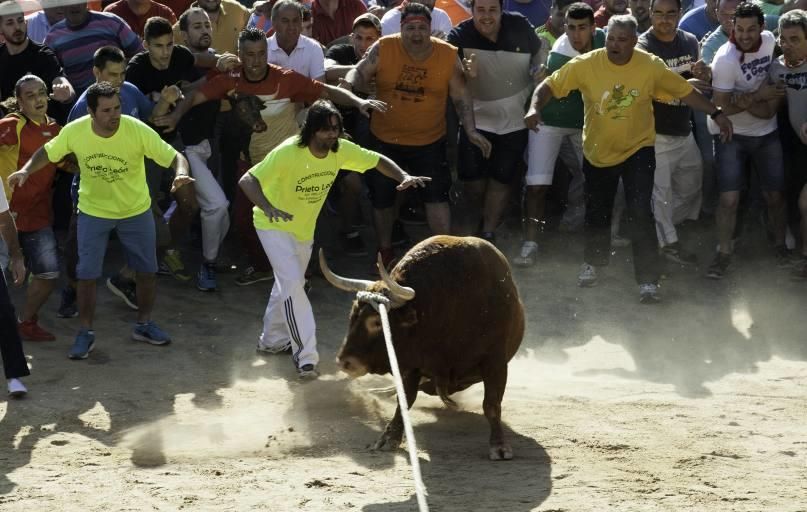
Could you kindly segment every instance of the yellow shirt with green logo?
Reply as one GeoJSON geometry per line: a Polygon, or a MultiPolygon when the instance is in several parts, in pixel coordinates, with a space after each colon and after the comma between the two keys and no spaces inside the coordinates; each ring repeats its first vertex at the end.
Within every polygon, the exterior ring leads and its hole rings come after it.
{"type": "Polygon", "coordinates": [[[584,105],[583,151],[587,160],[596,167],[610,167],[621,163],[641,148],[655,145],[655,130],[652,103],[653,98],[680,98],[689,94],[694,88],[679,75],[669,70],[662,59],[635,48],[631,60],[625,65],[615,65],[608,59],[606,49],[598,49],[576,57],[551,75],[548,79],[548,83],[555,97],[564,97],[574,90],[581,90],[584,105]]]}
{"type": "Polygon", "coordinates": [[[303,242],[312,240],[318,215],[329,191],[340,169],[361,172],[377,167],[380,155],[344,139],[339,140],[338,152],[331,151],[325,158],[316,158],[307,147],[298,147],[299,136],[294,136],[287,139],[274,149],[258,164],[249,171],[259,182],[264,195],[272,206],[292,215],[294,220],[270,222],[264,211],[256,206],[253,210],[253,220],[256,229],[263,230],[273,229],[288,232],[298,240],[303,242]]]}
{"type": "Polygon", "coordinates": [[[177,154],[176,150],[162,139],[155,131],[137,119],[124,115],[115,134],[110,137],[101,137],[92,131],[90,116],[85,116],[67,124],[57,136],[43,146],[51,162],[61,161],[67,154],[74,153],[79,161],[80,181],[78,208],[83,213],[100,218],[119,219],[131,217],[147,211],[152,206],[146,179],[144,157],[148,157],[163,167],[169,167],[177,154]]]}

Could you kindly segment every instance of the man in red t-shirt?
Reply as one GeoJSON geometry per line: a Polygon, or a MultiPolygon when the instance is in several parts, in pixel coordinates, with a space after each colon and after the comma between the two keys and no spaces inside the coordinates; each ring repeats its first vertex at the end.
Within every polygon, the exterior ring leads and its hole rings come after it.
{"type": "MultiPolygon", "coordinates": [[[[235,103],[236,110],[248,103],[255,117],[248,156],[251,165],[256,165],[273,149],[286,139],[299,133],[299,127],[296,120],[297,103],[312,103],[318,99],[330,99],[336,103],[357,108],[365,114],[371,109],[384,109],[384,104],[376,100],[361,99],[349,91],[316,81],[292,71],[267,63],[268,44],[264,32],[254,27],[248,27],[239,34],[238,45],[239,68],[214,77],[181,102],[170,115],[154,120],[155,124],[172,128],[187,111],[194,106],[212,100],[229,99],[235,103]]],[[[243,275],[236,279],[237,284],[246,285],[271,279],[268,264],[252,223],[252,205],[240,191],[236,198],[233,216],[234,225],[241,235],[249,261],[247,269],[249,275],[243,275]]]]}
{"type": "MultiPolygon", "coordinates": [[[[52,215],[51,202],[55,165],[51,164],[30,179],[26,187],[13,190],[6,189],[6,194],[10,199],[10,210],[15,218],[19,242],[25,258],[25,265],[30,271],[33,277],[27,289],[26,300],[18,327],[22,339],[28,341],[54,341],[54,335],[39,326],[37,322],[38,311],[47,300],[54,288],[59,275],[59,263],[56,242],[52,228],[52,215]]],[[[60,126],[47,116],[48,93],[46,83],[34,75],[25,75],[16,83],[15,95],[20,112],[11,114],[0,120],[0,174],[5,188],[7,177],[18,169],[42,146],[60,132],[60,126]]]]}

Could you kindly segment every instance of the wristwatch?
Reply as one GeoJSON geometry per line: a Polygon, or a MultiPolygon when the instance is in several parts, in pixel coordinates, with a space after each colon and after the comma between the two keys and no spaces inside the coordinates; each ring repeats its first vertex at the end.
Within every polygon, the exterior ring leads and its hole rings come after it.
{"type": "Polygon", "coordinates": [[[708,116],[713,120],[714,120],[720,115],[723,113],[721,108],[720,107],[716,107],[716,109],[708,116]]]}

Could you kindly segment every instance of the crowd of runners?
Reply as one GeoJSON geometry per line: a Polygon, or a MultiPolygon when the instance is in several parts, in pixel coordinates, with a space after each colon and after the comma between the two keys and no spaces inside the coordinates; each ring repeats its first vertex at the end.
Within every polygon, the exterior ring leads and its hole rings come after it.
{"type": "Polygon", "coordinates": [[[169,344],[172,336],[151,319],[161,273],[208,293],[230,284],[272,286],[256,350],[272,354],[290,352],[300,378],[317,378],[316,325],[307,293],[317,220],[324,206],[339,216],[339,240],[347,257],[376,256],[389,269],[412,241],[403,226],[421,222],[434,234],[472,234],[496,244],[496,231],[519,203],[524,240],[510,261],[521,268],[539,264],[548,224],[549,199],[564,206],[557,230],[583,233],[585,244],[576,285],[595,286],[615,246],[631,246],[639,302],[658,303],[662,261],[696,265],[696,255],[679,240],[680,223],[700,219],[713,224],[718,245],[704,277],[721,280],[730,270],[740,220],[750,204],[763,204],[773,264],[797,279],[807,279],[807,179],[807,18],[805,1],[673,0],[454,0],[364,3],[360,0],[269,1],[199,0],[92,0],[3,0],[0,4],[0,236],[0,263],[16,285],[25,286],[24,299],[13,305],[4,279],[0,281],[0,346],[10,395],[26,395],[21,378],[29,374],[22,343],[56,340],[39,322],[39,316],[78,317],[80,327],[67,356],[86,360],[97,341],[93,325],[98,279],[137,314],[131,338],[155,345],[169,344]],[[224,285],[217,273],[223,244],[235,244],[244,271],[224,285]],[[123,268],[104,268],[104,257],[113,231],[126,256],[123,268]],[[369,200],[372,230],[360,231],[364,199],[369,200]],[[54,292],[61,296],[57,312],[43,307],[54,292]],[[457,190],[462,190],[463,225],[458,220],[457,190]]]}

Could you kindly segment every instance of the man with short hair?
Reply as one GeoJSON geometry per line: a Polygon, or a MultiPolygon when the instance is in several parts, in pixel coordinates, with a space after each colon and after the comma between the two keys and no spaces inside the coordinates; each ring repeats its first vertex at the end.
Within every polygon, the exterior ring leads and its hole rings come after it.
{"type": "Polygon", "coordinates": [[[335,40],[350,33],[354,19],[368,10],[362,0],[314,0],[312,4],[313,38],[326,46],[335,40]]]}
{"type": "Polygon", "coordinates": [[[39,149],[21,169],[10,176],[8,182],[12,188],[23,187],[30,176],[71,153],[75,154],[82,177],[79,193],[78,244],[79,249],[78,278],[78,297],[81,328],[69,353],[70,359],[86,359],[95,345],[95,333],[92,327],[96,300],[96,279],[100,277],[110,232],[114,229],[125,249],[128,263],[137,273],[138,304],[137,323],[132,332],[132,339],[156,345],[168,344],[172,339],[150,319],[156,293],[155,275],[157,268],[154,219],[150,209],[151,202],[145,176],[144,156],[155,160],[158,164],[174,168],[177,175],[171,188],[175,189],[194,181],[189,177],[187,161],[145,124],[128,116],[121,116],[119,93],[107,82],[91,85],[87,92],[88,116],[66,125],[58,135],[39,149]]]}
{"type": "Polygon", "coordinates": [[[142,38],[144,33],[144,28],[147,20],[153,17],[161,17],[169,20],[172,24],[177,22],[177,16],[170,8],[153,0],[118,0],[104,7],[104,11],[115,14],[125,21],[134,32],[142,38]]]}
{"type": "MultiPolygon", "coordinates": [[[[390,105],[389,111],[373,113],[370,126],[374,149],[396,161],[400,165],[432,178],[422,195],[426,208],[427,221],[433,234],[448,234],[451,227],[451,215],[448,200],[452,177],[445,163],[446,121],[446,101],[451,98],[469,142],[482,150],[484,159],[490,155],[490,142],[476,130],[473,101],[456,48],[441,40],[431,37],[431,13],[423,4],[409,3],[402,10],[400,34],[383,37],[372,46],[356,68],[348,73],[347,82],[360,90],[367,90],[369,84],[375,81],[378,99],[390,105]]],[[[395,209],[396,191],[394,181],[371,170],[368,179],[379,251],[386,267],[395,259],[392,248],[392,230],[396,215],[395,209]]]]}
{"type": "MultiPolygon", "coordinates": [[[[553,0],[550,9],[550,15],[546,22],[536,27],[535,31],[541,41],[541,49],[544,56],[548,58],[549,52],[555,43],[557,39],[564,35],[564,30],[566,18],[566,12],[570,5],[576,2],[576,0],[553,0]]],[[[545,60],[541,64],[545,64],[545,60]]]]}
{"type": "MultiPolygon", "coordinates": [[[[146,23],[144,35],[144,51],[132,58],[127,66],[127,79],[155,103],[154,117],[166,114],[181,97],[183,88],[187,90],[201,77],[196,67],[196,58],[187,48],[174,44],[174,36],[170,22],[164,18],[152,17],[146,23]]],[[[188,234],[191,222],[198,209],[194,186],[178,188],[174,196],[177,206],[171,214],[168,223],[171,236],[170,244],[160,247],[160,274],[169,274],[181,281],[189,280],[178,246],[180,241],[188,234]]],[[[163,195],[170,201],[169,187],[173,180],[170,169],[147,162],[150,178],[149,185],[155,198],[163,195]]],[[[181,151],[181,141],[176,130],[158,130],[164,140],[181,151]]],[[[168,205],[161,205],[167,210],[168,205]]]]}
{"type": "MultiPolygon", "coordinates": [[[[524,240],[519,255],[512,260],[516,266],[529,267],[537,262],[539,237],[545,223],[545,209],[546,195],[553,181],[557,157],[561,159],[572,176],[568,193],[567,208],[562,223],[570,230],[578,229],[582,225],[585,208],[583,193],[584,181],[582,170],[583,157],[582,138],[584,117],[583,101],[579,91],[572,91],[566,98],[551,98],[541,112],[543,125],[539,131],[530,130],[528,137],[528,168],[525,180],[524,213],[524,240]]],[[[577,56],[602,47],[605,41],[604,31],[594,26],[594,10],[587,3],[579,2],[566,7],[565,32],[556,42],[547,62],[548,72],[552,74],[577,56]]]]}
{"type": "Polygon", "coordinates": [[[53,51],[49,48],[33,41],[28,37],[27,26],[21,7],[16,1],[3,1],[0,5],[0,32],[6,41],[0,45],[0,100],[13,96],[16,82],[26,74],[33,74],[44,80],[48,87],[52,99],[63,104],[69,104],[75,97],[75,92],[70,82],[65,77],[61,66],[53,51]]]}
{"type": "MultiPolygon", "coordinates": [[[[775,84],[781,84],[785,87],[789,119],[793,132],[793,150],[790,159],[799,183],[805,183],[805,161],[807,161],[807,13],[803,10],[791,10],[779,17],[779,45],[784,53],[771,64],[770,77],[775,84]]],[[[801,188],[798,202],[798,206],[801,217],[800,221],[801,239],[801,257],[792,270],[791,277],[796,280],[807,280],[807,184],[801,188]]]]}
{"type": "MultiPolygon", "coordinates": [[[[424,5],[430,10],[432,15],[431,28],[432,37],[445,38],[453,27],[451,20],[446,12],[439,8],[435,7],[435,0],[413,0],[424,5]]],[[[387,11],[381,19],[382,36],[392,35],[400,32],[401,28],[400,20],[401,18],[401,5],[387,11]]]]}
{"type": "Polygon", "coordinates": [[[520,170],[528,135],[523,119],[527,102],[534,86],[534,75],[540,70],[539,53],[541,43],[531,24],[521,15],[501,11],[499,0],[471,0],[473,18],[461,23],[450,32],[447,42],[457,47],[465,63],[465,76],[473,101],[476,128],[491,144],[490,156],[484,154],[468,138],[464,132],[460,132],[459,147],[458,178],[462,181],[476,222],[481,216],[479,236],[495,243],[495,233],[507,204],[511,187],[520,170]]]}
{"type": "MultiPolygon", "coordinates": [[[[733,240],[741,191],[746,187],[746,167],[753,162],[768,209],[768,219],[774,238],[774,251],[778,267],[786,267],[791,264],[789,251],[785,245],[786,224],[785,205],[783,193],[785,185],[782,149],[777,128],[776,109],[778,101],[757,96],[758,90],[767,80],[775,46],[775,39],[772,33],[764,30],[764,15],[757,5],[743,2],[736,9],[734,15],[732,39],[718,50],[712,63],[712,82],[714,102],[728,115],[734,126],[735,134],[731,141],[724,141],[715,136],[715,149],[719,198],[716,215],[717,232],[719,243],[718,251],[706,274],[710,279],[722,279],[728,271],[733,250],[733,240]]],[[[709,121],[709,130],[713,135],[717,135],[717,126],[709,121]]]]}
{"type": "Polygon", "coordinates": [[[659,302],[658,287],[660,270],[651,204],[655,163],[654,143],[655,133],[652,112],[652,98],[665,97],[679,98],[689,106],[715,114],[724,138],[731,137],[731,123],[714,105],[679,75],[668,69],[661,59],[634,48],[637,41],[636,20],[631,15],[616,15],[609,20],[605,49],[595,50],[575,58],[542,82],[533,95],[533,100],[525,120],[529,128],[540,131],[541,111],[552,97],[565,97],[571,90],[580,89],[584,104],[583,169],[586,179],[586,235],[584,260],[578,276],[578,286],[593,286],[597,281],[596,265],[607,265],[610,254],[610,224],[615,194],[620,178],[624,184],[627,206],[626,226],[631,236],[636,281],[639,285],[639,299],[642,304],[659,302]]]}
{"type": "Polygon", "coordinates": [[[130,58],[143,49],[140,39],[123,20],[113,14],[89,11],[86,3],[70,4],[65,7],[65,19],[54,25],[44,41],[44,45],[50,47],[59,59],[70,82],[79,94],[95,81],[92,72],[92,62],[95,51],[100,47],[110,45],[121,48],[126,56],[130,58]]]}
{"type": "Polygon", "coordinates": [[[275,280],[263,319],[263,329],[257,345],[258,352],[278,354],[292,349],[292,358],[300,378],[309,379],[318,377],[315,323],[312,309],[304,290],[305,272],[311,253],[316,220],[327,195],[340,169],[362,173],[373,167],[396,182],[399,190],[423,186],[428,178],[409,175],[387,157],[366,149],[339,137],[343,134],[340,112],[329,102],[318,100],[309,109],[300,135],[291,137],[279,145],[240,179],[239,185],[255,206],[253,210],[254,223],[262,244],[275,272],[275,280]]]}
{"type": "MultiPolygon", "coordinates": [[[[738,6],[743,0],[719,0],[716,7],[717,17],[719,24],[719,29],[716,29],[706,36],[705,40],[701,41],[701,49],[702,59],[705,64],[711,65],[717,51],[730,40],[733,29],[734,14],[738,6]]],[[[764,15],[764,29],[772,32],[776,30],[778,21],[776,16],[764,15]]]]}
{"type": "Polygon", "coordinates": [[[324,79],[324,56],[322,48],[317,41],[301,34],[302,28],[302,5],[294,0],[278,0],[273,7],[271,13],[272,25],[274,29],[274,34],[268,38],[268,62],[287,69],[291,69],[311,79],[320,80],[324,79]]]}
{"type": "MultiPolygon", "coordinates": [[[[52,227],[52,190],[56,166],[50,165],[31,180],[28,187],[16,191],[6,190],[17,227],[19,242],[25,256],[27,266],[32,276],[26,291],[25,305],[22,310],[18,327],[24,341],[53,341],[56,337],[38,324],[38,313],[54,289],[59,275],[59,259],[56,239],[52,227]]],[[[0,176],[6,189],[6,178],[21,167],[35,151],[58,134],[61,127],[47,115],[48,97],[46,83],[35,75],[25,75],[16,83],[15,96],[19,111],[0,119],[0,176]]]]}
{"type": "Polygon", "coordinates": [[[595,25],[599,28],[605,28],[608,24],[610,18],[615,15],[631,14],[628,8],[628,0],[605,0],[600,7],[595,13],[595,25]]]}
{"type": "MultiPolygon", "coordinates": [[[[211,47],[222,53],[236,53],[238,35],[247,24],[250,14],[249,10],[240,3],[233,0],[197,0],[191,4],[191,7],[199,7],[206,11],[211,22],[213,31],[211,47]]],[[[178,41],[182,40],[179,25],[174,24],[174,39],[178,41]]],[[[178,15],[182,14],[187,9],[183,9],[178,15]]]]}
{"type": "MultiPolygon", "coordinates": [[[[653,103],[656,137],[654,146],[656,162],[653,195],[653,208],[659,245],[663,254],[668,260],[685,265],[696,264],[696,257],[682,246],[675,226],[687,219],[694,220],[698,218],[701,205],[702,173],[702,162],[700,152],[693,136],[690,122],[692,110],[678,99],[667,100],[655,99],[653,103]]],[[[664,60],[668,68],[688,80],[693,78],[691,68],[698,59],[698,42],[694,36],[677,28],[681,10],[680,0],[653,0],[651,7],[652,28],[639,37],[637,47],[664,60]]]]}
{"type": "Polygon", "coordinates": [[[650,12],[651,0],[629,0],[629,8],[628,12],[632,14],[637,21],[637,29],[639,34],[644,34],[651,26],[650,12]]]}

